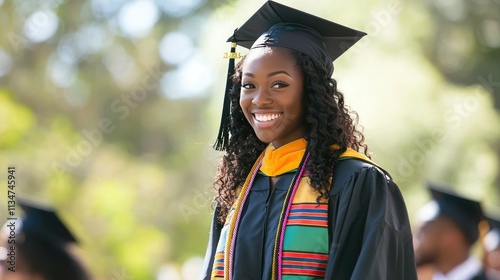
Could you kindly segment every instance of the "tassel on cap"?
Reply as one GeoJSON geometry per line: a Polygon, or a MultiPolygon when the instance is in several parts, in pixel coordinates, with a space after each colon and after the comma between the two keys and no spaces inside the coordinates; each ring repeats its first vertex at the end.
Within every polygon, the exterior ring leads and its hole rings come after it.
{"type": "Polygon", "coordinates": [[[228,71],[225,90],[223,107],[219,130],[217,138],[215,143],[213,147],[218,151],[226,151],[228,146],[229,138],[230,113],[231,107],[231,101],[230,94],[232,87],[232,77],[234,73],[235,58],[239,57],[235,51],[237,43],[235,38],[231,43],[231,47],[230,52],[227,56],[229,58],[228,71]]]}

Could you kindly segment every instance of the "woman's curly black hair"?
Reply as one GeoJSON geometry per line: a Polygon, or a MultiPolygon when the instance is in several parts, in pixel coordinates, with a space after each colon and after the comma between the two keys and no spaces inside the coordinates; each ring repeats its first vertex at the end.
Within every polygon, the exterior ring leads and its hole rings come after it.
{"type": "MultiPolygon", "coordinates": [[[[358,120],[358,115],[350,110],[344,103],[343,94],[338,91],[336,81],[329,76],[325,68],[312,58],[300,52],[285,48],[296,60],[296,64],[304,75],[304,92],[305,96],[304,119],[306,130],[307,150],[310,154],[306,169],[309,174],[310,184],[318,193],[317,202],[321,198],[328,198],[329,178],[332,169],[341,154],[348,148],[358,151],[362,148],[368,157],[368,148],[364,141],[364,135],[356,127],[358,120]],[[331,149],[331,145],[337,145],[340,149],[331,149]]],[[[237,64],[233,82],[233,87],[230,94],[231,100],[230,136],[226,152],[219,167],[214,186],[217,192],[214,202],[218,205],[218,221],[223,224],[229,211],[235,199],[237,187],[243,185],[253,165],[268,144],[260,141],[245,117],[239,104],[241,85],[242,66],[244,62],[244,58],[237,64]]]]}

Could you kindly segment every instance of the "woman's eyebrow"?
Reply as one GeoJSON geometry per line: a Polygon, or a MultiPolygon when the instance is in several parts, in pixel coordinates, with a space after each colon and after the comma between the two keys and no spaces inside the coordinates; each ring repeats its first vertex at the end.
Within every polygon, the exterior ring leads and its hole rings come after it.
{"type": "MultiPolygon", "coordinates": [[[[287,72],[283,70],[278,70],[280,71],[275,71],[268,74],[267,77],[271,77],[279,74],[284,74],[291,77],[291,75],[287,72]]],[[[256,76],[252,73],[246,72],[242,74],[244,75],[242,76],[248,76],[253,78],[256,76]]]]}
{"type": "Polygon", "coordinates": [[[290,77],[291,77],[291,75],[285,71],[284,70],[280,70],[278,71],[272,72],[267,75],[269,77],[271,77],[278,74],[284,74],[290,77]]]}

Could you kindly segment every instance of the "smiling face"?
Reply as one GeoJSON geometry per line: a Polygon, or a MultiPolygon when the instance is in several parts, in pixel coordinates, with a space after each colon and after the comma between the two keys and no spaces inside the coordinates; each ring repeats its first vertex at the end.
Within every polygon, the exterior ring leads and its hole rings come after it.
{"type": "Polygon", "coordinates": [[[272,48],[259,48],[251,50],[245,59],[242,66],[240,105],[244,114],[260,141],[273,144],[276,148],[305,136],[304,115],[304,94],[303,90],[304,80],[302,72],[297,66],[289,50],[277,47],[272,48]]]}

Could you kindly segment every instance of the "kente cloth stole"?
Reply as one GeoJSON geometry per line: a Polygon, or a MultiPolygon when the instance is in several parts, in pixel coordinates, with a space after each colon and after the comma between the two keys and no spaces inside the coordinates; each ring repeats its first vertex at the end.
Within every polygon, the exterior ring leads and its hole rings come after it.
{"type": "MultiPolygon", "coordinates": [[[[315,276],[314,278],[308,277],[303,279],[313,279],[324,276],[328,254],[327,204],[322,202],[319,206],[314,200],[304,203],[292,203],[299,189],[299,197],[303,197],[310,188],[307,177],[302,178],[310,154],[306,154],[288,189],[279,220],[276,235],[273,256],[272,271],[273,279],[286,279],[290,276],[297,276],[293,279],[300,279],[304,276],[315,276]],[[319,237],[311,239],[303,238],[312,235],[319,237]],[[304,250],[299,247],[307,248],[311,247],[314,250],[304,250]],[[320,237],[325,240],[318,242],[320,237]],[[301,242],[296,242],[298,238],[301,242]]],[[[212,275],[212,279],[233,279],[234,248],[243,206],[262,161],[262,155],[257,161],[241,190],[240,194],[233,205],[224,225],[216,253],[212,275]]]]}
{"type": "MultiPolygon", "coordinates": [[[[295,175],[286,194],[278,224],[274,245],[272,269],[272,279],[288,280],[324,279],[328,260],[328,203],[326,199],[321,199],[319,205],[316,201],[317,194],[310,186],[305,171],[309,155],[303,151],[302,154],[287,155],[290,161],[296,161],[298,157],[302,158],[295,175]]],[[[282,166],[274,170],[267,167],[261,169],[264,159],[265,151],[254,164],[235,202],[231,208],[222,231],[216,251],[212,273],[212,279],[233,279],[233,269],[235,242],[241,217],[242,209],[259,169],[268,175],[275,176],[289,168],[282,166]]],[[[368,162],[372,162],[363,155],[349,148],[340,158],[357,158],[368,162]]],[[[295,141],[293,145],[304,146],[305,151],[305,139],[295,141]]],[[[268,147],[267,152],[273,149],[268,147]]]]}

